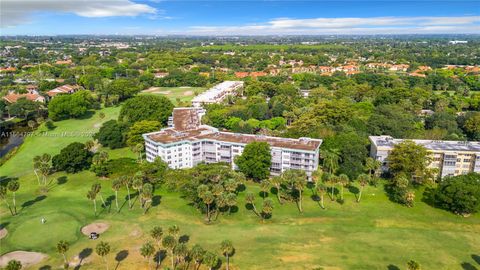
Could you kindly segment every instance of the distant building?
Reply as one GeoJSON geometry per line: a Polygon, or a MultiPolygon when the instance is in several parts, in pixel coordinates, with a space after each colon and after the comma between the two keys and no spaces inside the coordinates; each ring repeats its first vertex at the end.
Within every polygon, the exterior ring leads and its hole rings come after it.
{"type": "Polygon", "coordinates": [[[27,88],[28,93],[24,94],[17,94],[13,92],[11,92],[2,98],[7,102],[11,104],[14,103],[16,103],[19,99],[23,98],[27,98],[26,99],[31,101],[44,103],[45,101],[45,97],[41,96],[36,90],[28,90],[27,88]]]}
{"type": "Polygon", "coordinates": [[[154,72],[154,77],[157,78],[163,78],[169,75],[169,73],[167,72],[156,72],[155,74],[154,72]]]}
{"type": "Polygon", "coordinates": [[[294,139],[246,134],[242,134],[227,132],[222,132],[211,126],[201,124],[201,116],[205,111],[200,108],[175,108],[169,122],[170,127],[153,133],[143,134],[145,145],[147,161],[152,162],[157,156],[167,163],[170,168],[191,168],[202,162],[209,163],[225,162],[231,164],[233,170],[237,168],[234,162],[236,156],[241,155],[246,145],[252,142],[266,142],[271,146],[272,164],[270,169],[271,175],[278,175],[289,169],[296,169],[303,170],[309,175],[318,168],[319,150],[322,140],[307,138],[294,139]]]}
{"type": "MultiPolygon", "coordinates": [[[[480,173],[480,142],[447,141],[425,140],[411,140],[415,143],[423,146],[431,153],[433,160],[429,168],[438,168],[440,177],[459,175],[474,172],[480,173]]],[[[401,139],[395,139],[390,136],[368,136],[372,144],[371,145],[370,156],[382,162],[382,168],[384,171],[388,170],[388,156],[395,145],[405,140],[401,139]]]]}
{"type": "Polygon", "coordinates": [[[193,107],[199,107],[204,104],[208,104],[219,103],[223,101],[228,95],[236,95],[242,88],[243,90],[244,82],[242,81],[225,81],[211,88],[197,96],[193,98],[192,103],[193,107]]]}
{"type": "Polygon", "coordinates": [[[79,90],[80,88],[80,86],[76,85],[71,85],[67,84],[67,85],[60,86],[51,90],[47,92],[47,95],[52,98],[57,95],[60,94],[71,94],[79,90]]]}
{"type": "Polygon", "coordinates": [[[449,41],[449,44],[455,44],[453,45],[458,44],[467,44],[468,42],[469,41],[457,40],[456,40],[449,41]]]}

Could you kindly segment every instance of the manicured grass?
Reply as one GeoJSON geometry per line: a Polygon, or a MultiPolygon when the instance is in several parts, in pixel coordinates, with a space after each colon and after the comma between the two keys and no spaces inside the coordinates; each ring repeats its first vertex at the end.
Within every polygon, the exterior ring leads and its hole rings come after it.
{"type": "Polygon", "coordinates": [[[162,95],[168,97],[174,104],[178,104],[178,98],[182,102],[187,102],[192,100],[195,95],[203,92],[208,88],[200,87],[152,87],[152,88],[142,91],[141,95],[142,94],[149,94],[162,95]]]}
{"type": "MultiPolygon", "coordinates": [[[[175,223],[180,227],[181,233],[189,236],[189,247],[197,243],[219,255],[219,243],[225,239],[231,240],[237,250],[231,261],[234,269],[313,269],[320,266],[330,270],[338,269],[405,269],[407,260],[413,259],[419,262],[423,269],[462,269],[462,262],[480,268],[471,255],[480,255],[480,214],[465,218],[429,206],[421,201],[421,192],[417,191],[416,204],[412,209],[390,202],[381,187],[366,187],[361,203],[356,203],[354,194],[346,191],[345,204],[341,205],[326,198],[326,210],[321,210],[317,203],[310,199],[311,191],[305,190],[304,203],[305,212],[301,215],[293,202],[279,206],[273,193],[268,195],[276,202],[272,218],[263,223],[245,206],[244,192],[238,197],[238,211],[229,215],[224,215],[211,225],[205,225],[204,216],[178,195],[161,188],[155,190],[155,204],[144,216],[137,200],[132,211],[125,200],[126,192],[123,188],[119,193],[122,210],[116,214],[114,201],[105,208],[97,201],[99,212],[96,217],[93,212],[93,203],[86,198],[87,191],[93,183],[102,183],[102,197],[109,202],[112,198],[111,179],[99,179],[89,171],[73,174],[58,173],[51,175],[48,194],[41,194],[35,177],[32,171],[32,156],[47,152],[53,154],[72,141],[85,141],[90,138],[57,137],[53,138],[29,137],[17,154],[0,168],[2,176],[20,176],[21,187],[17,194],[18,215],[12,218],[3,202],[0,208],[0,221],[10,233],[0,241],[0,255],[15,250],[37,251],[47,253],[49,258],[31,269],[49,265],[55,270],[62,266],[62,258],[55,250],[56,243],[61,239],[67,240],[71,245],[67,255],[70,261],[86,248],[94,249],[98,241],[89,240],[79,232],[81,227],[92,222],[106,222],[111,228],[99,238],[111,244],[112,250],[108,258],[111,270],[116,264],[115,255],[122,250],[128,250],[128,255],[119,265],[117,269],[146,269],[147,264],[139,252],[140,246],[149,239],[148,231],[157,224],[165,229],[175,223]],[[66,176],[66,181],[56,181],[60,176],[66,176]],[[48,221],[41,225],[42,216],[48,221]]],[[[58,122],[56,131],[81,131],[98,128],[98,123],[116,118],[119,108],[105,108],[105,119],[100,119],[97,113],[90,118],[79,120],[69,120],[58,122]]],[[[104,265],[100,257],[93,252],[83,260],[86,264],[79,269],[102,269],[104,265]]],[[[111,158],[135,157],[128,148],[109,151],[111,158]]],[[[248,183],[247,190],[259,195],[260,189],[258,184],[248,183]]],[[[158,269],[168,267],[170,260],[166,258],[158,269]]],[[[257,208],[261,208],[262,197],[257,196],[257,208]]]]}

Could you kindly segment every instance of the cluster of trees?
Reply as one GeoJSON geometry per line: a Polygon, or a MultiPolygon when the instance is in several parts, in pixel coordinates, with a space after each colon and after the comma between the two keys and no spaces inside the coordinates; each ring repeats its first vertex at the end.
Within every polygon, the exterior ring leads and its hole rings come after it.
{"type": "Polygon", "coordinates": [[[78,118],[84,116],[90,109],[98,108],[99,104],[95,101],[91,93],[88,91],[83,90],[69,95],[59,95],[54,98],[49,102],[48,107],[49,118],[55,121],[70,118],[78,118]]]}
{"type": "Polygon", "coordinates": [[[18,180],[14,179],[11,179],[5,184],[0,185],[0,200],[3,200],[7,206],[12,216],[14,216],[18,214],[16,204],[16,193],[19,189],[20,188],[20,184],[18,180]],[[13,205],[12,207],[8,201],[9,199],[8,192],[12,192],[12,201],[13,205]]]}
{"type": "Polygon", "coordinates": [[[443,179],[432,193],[434,205],[460,215],[466,216],[480,211],[480,174],[476,173],[470,173],[470,174],[451,177],[447,177],[443,179]]]}
{"type": "Polygon", "coordinates": [[[237,196],[244,188],[243,184],[245,180],[245,176],[241,172],[232,171],[230,165],[222,163],[214,164],[200,164],[193,168],[184,170],[169,170],[165,179],[166,186],[170,189],[181,192],[183,197],[192,205],[204,213],[205,213],[205,219],[207,223],[217,220],[220,214],[229,214],[236,211],[237,207],[237,196]]]}

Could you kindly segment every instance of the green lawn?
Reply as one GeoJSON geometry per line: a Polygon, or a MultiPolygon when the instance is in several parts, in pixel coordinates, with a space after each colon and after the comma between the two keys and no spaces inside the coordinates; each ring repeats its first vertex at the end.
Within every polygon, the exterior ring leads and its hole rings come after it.
{"type": "Polygon", "coordinates": [[[200,87],[153,87],[143,91],[141,94],[149,94],[162,95],[167,97],[175,104],[177,104],[179,99],[182,102],[188,102],[192,100],[195,95],[203,92],[208,88],[200,87]]]}
{"type": "MultiPolygon", "coordinates": [[[[70,261],[86,248],[94,248],[98,241],[89,240],[79,232],[81,227],[92,222],[107,222],[111,228],[101,236],[101,240],[110,242],[112,250],[108,258],[110,269],[114,269],[116,254],[123,250],[128,250],[128,255],[116,269],[146,269],[146,263],[139,253],[139,248],[148,238],[148,232],[155,224],[165,228],[174,224],[179,225],[182,234],[188,234],[190,246],[197,243],[208,249],[219,253],[219,243],[225,239],[230,239],[237,250],[231,261],[234,269],[313,269],[318,266],[328,270],[349,269],[405,269],[406,261],[413,259],[419,262],[423,269],[463,269],[480,268],[471,255],[480,256],[480,214],[465,218],[429,206],[421,201],[421,192],[417,192],[417,201],[415,207],[407,208],[391,202],[387,199],[381,186],[366,188],[361,203],[356,203],[354,194],[347,192],[344,206],[326,199],[327,210],[323,210],[309,198],[312,192],[305,191],[304,203],[305,212],[301,215],[294,204],[275,205],[273,217],[264,224],[245,207],[244,191],[238,199],[238,213],[222,216],[212,225],[204,224],[202,215],[177,194],[161,189],[155,191],[157,204],[144,216],[137,201],[131,211],[125,203],[125,189],[120,192],[120,204],[124,205],[120,213],[116,213],[114,203],[105,209],[99,206],[100,212],[96,218],[93,213],[93,204],[85,196],[92,183],[99,182],[103,187],[101,193],[105,199],[113,195],[110,179],[100,179],[87,171],[76,174],[58,173],[50,176],[49,192],[43,197],[38,190],[37,181],[31,169],[33,156],[45,152],[55,154],[64,146],[73,141],[84,141],[89,138],[58,137],[54,138],[29,137],[17,154],[0,168],[0,175],[20,177],[21,186],[17,194],[18,216],[11,217],[4,203],[0,206],[0,219],[10,233],[0,241],[0,254],[16,250],[37,251],[47,253],[50,257],[32,269],[48,265],[57,270],[62,266],[62,257],[55,252],[55,245],[61,238],[72,244],[67,254],[70,261]],[[56,182],[60,176],[67,176],[66,183],[56,182]],[[40,221],[42,216],[48,221],[44,225],[40,221]]],[[[116,118],[119,108],[105,108],[105,119],[99,119],[98,113],[87,119],[60,121],[55,131],[83,131],[87,129],[95,130],[100,122],[116,118]]],[[[79,269],[103,269],[102,260],[94,252],[83,260],[86,264],[79,269]]],[[[114,158],[135,156],[126,148],[110,151],[110,156],[114,158]]],[[[260,189],[257,184],[247,183],[247,190],[259,193],[260,189]]],[[[167,257],[158,269],[169,266],[169,261],[167,257]]],[[[257,196],[257,207],[260,208],[262,198],[257,196]]]]}

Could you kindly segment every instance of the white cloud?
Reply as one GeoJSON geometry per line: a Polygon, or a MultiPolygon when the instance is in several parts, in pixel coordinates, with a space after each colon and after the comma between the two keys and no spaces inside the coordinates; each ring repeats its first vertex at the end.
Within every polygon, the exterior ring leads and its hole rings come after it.
{"type": "Polygon", "coordinates": [[[143,14],[148,14],[155,15],[158,11],[149,5],[136,3],[129,0],[0,0],[0,26],[3,27],[13,26],[26,23],[31,20],[31,16],[38,12],[71,13],[85,17],[102,17],[125,16],[137,16],[143,14]]]}
{"type": "Polygon", "coordinates": [[[359,18],[326,18],[298,19],[280,18],[271,20],[265,23],[234,26],[193,26],[187,31],[191,34],[208,35],[253,35],[286,34],[290,35],[301,34],[405,34],[416,33],[423,34],[446,33],[480,33],[480,16],[462,16],[460,17],[381,17],[359,18]]]}

